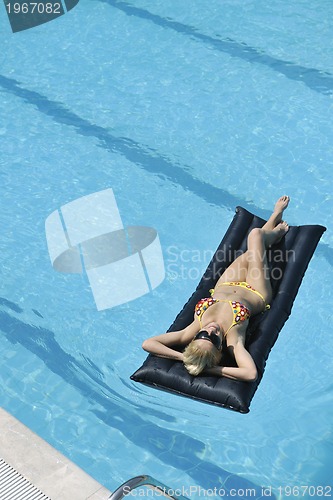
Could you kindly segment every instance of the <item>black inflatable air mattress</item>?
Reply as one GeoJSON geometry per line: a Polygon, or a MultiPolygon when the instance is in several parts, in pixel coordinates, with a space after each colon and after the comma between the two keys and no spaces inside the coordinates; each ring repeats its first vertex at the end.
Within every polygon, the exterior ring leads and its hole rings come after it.
{"type": "MultiPolygon", "coordinates": [[[[262,378],[267,358],[284,324],[290,315],[292,306],[307,266],[322,235],[326,228],[318,225],[308,225],[304,226],[291,226],[288,232],[278,245],[269,250],[268,255],[273,293],[270,310],[251,318],[247,333],[246,347],[257,365],[258,377],[255,382],[236,381],[225,377],[203,376],[192,377],[181,362],[159,357],[149,354],[143,365],[131,376],[132,380],[175,393],[244,413],[248,413],[251,400],[262,378]]],[[[176,318],[168,331],[173,331],[182,329],[192,322],[195,304],[202,298],[209,296],[209,289],[213,288],[218,278],[240,252],[246,250],[247,234],[255,227],[262,227],[265,221],[241,207],[237,207],[235,215],[222,241],[212,259],[197,288],[176,318]]],[[[233,360],[223,357],[221,365],[233,365],[233,360]]]]}

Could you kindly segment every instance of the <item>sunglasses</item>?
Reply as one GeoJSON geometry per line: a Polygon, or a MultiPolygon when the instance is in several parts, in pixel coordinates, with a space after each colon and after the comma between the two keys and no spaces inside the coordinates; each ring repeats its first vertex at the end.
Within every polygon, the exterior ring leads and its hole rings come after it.
{"type": "Polygon", "coordinates": [[[222,341],[220,337],[216,334],[211,332],[210,336],[206,330],[201,330],[203,331],[199,331],[195,336],[193,340],[207,340],[211,342],[218,350],[220,350],[222,345],[222,341]]]}

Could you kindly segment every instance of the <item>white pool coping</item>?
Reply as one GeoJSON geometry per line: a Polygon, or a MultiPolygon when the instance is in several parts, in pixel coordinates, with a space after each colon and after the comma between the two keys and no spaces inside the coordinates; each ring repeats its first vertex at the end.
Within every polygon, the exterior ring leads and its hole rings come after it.
{"type": "Polygon", "coordinates": [[[52,500],[107,500],[112,493],[94,479],[15,418],[0,407],[0,457],[21,475],[52,500]]]}

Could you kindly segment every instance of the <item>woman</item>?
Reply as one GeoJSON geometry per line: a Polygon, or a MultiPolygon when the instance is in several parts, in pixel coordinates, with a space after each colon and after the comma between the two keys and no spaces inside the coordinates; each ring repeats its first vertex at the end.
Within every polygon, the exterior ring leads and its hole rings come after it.
{"type": "Polygon", "coordinates": [[[190,374],[195,376],[203,372],[208,375],[223,376],[236,380],[251,381],[257,379],[257,369],[253,359],[245,347],[246,332],[250,316],[258,314],[269,308],[269,303],[272,297],[272,292],[266,257],[266,249],[281,240],[288,230],[288,224],[282,220],[283,211],[287,208],[289,201],[289,196],[282,196],[276,203],[273,213],[262,228],[255,228],[248,234],[248,249],[230,265],[216,283],[215,289],[210,291],[211,297],[201,299],[195,307],[193,322],[182,330],[158,335],[145,340],[142,345],[143,349],[155,355],[182,361],[190,374]],[[237,367],[222,366],[218,364],[221,360],[223,339],[236,362],[237,367]],[[187,346],[183,352],[176,351],[173,347],[181,345],[187,346]]]}

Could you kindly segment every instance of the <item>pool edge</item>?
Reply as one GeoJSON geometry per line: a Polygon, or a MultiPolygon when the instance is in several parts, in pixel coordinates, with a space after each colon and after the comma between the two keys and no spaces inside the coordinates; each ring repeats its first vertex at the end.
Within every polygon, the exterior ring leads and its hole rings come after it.
{"type": "Polygon", "coordinates": [[[53,500],[107,500],[112,493],[94,479],[14,417],[0,406],[0,456],[20,474],[53,500]]]}

